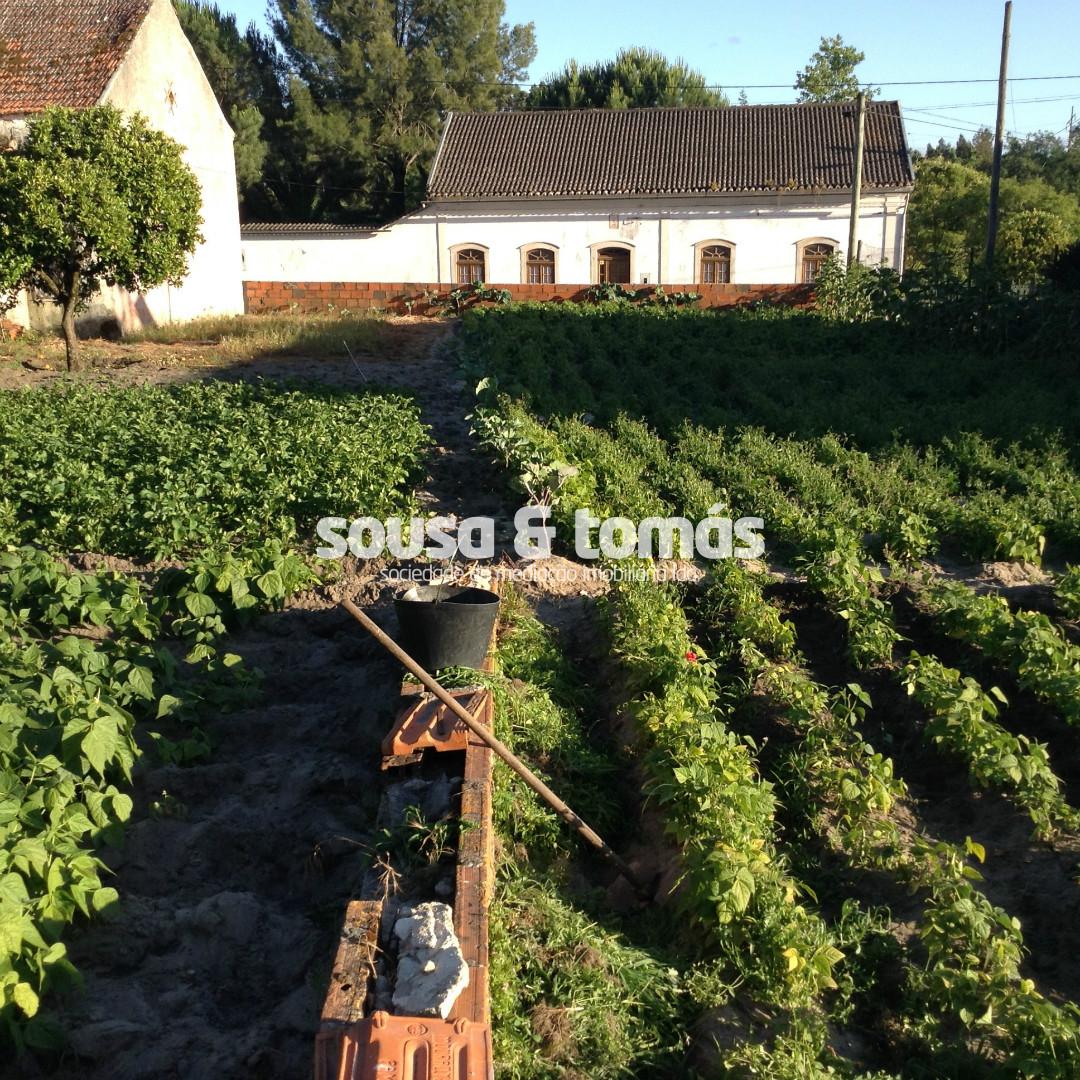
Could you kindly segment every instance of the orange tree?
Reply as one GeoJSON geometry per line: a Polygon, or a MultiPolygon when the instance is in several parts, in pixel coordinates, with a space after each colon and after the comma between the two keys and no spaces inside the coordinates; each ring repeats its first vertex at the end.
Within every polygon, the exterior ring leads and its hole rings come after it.
{"type": "Polygon", "coordinates": [[[23,288],[48,297],[61,307],[69,370],[79,369],[75,315],[103,284],[139,292],[165,283],[180,284],[187,271],[187,259],[201,239],[201,193],[195,176],[182,159],[182,147],[169,137],[151,129],[139,114],[127,117],[109,105],[82,110],[50,108],[31,121],[27,137],[15,151],[0,155],[0,310],[13,304],[15,294],[23,288]]]}

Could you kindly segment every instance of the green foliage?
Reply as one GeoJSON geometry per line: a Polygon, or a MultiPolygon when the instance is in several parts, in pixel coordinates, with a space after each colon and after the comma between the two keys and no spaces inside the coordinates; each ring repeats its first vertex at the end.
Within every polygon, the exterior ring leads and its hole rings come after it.
{"type": "Polygon", "coordinates": [[[916,850],[932,888],[932,898],[918,931],[927,953],[926,965],[908,968],[910,992],[926,1012],[907,1024],[937,1049],[939,1063],[963,1040],[974,1040],[990,1057],[997,1059],[1004,1075],[1065,1080],[1080,1066],[1080,1011],[1071,1002],[1059,1007],[1047,1000],[1021,970],[1023,939],[1019,920],[996,908],[973,883],[981,877],[965,860],[968,853],[982,861],[986,852],[969,838],[966,853],[949,844],[920,842],[916,850]]]}
{"type": "MultiPolygon", "coordinates": [[[[1006,137],[1002,162],[1002,176],[1022,181],[1034,179],[1043,180],[1056,190],[1080,198],[1080,129],[1073,129],[1071,141],[1051,132],[1035,132],[1023,137],[1011,136],[1006,137]]],[[[958,136],[955,148],[940,140],[937,147],[927,147],[926,156],[959,161],[972,165],[988,175],[991,170],[993,154],[993,136],[990,129],[983,127],[970,140],[964,135],[958,136]]]]}
{"type": "MultiPolygon", "coordinates": [[[[647,787],[682,855],[684,876],[678,893],[688,919],[704,933],[706,958],[683,979],[695,1002],[726,1003],[732,986],[782,1015],[764,1037],[718,1048],[718,1064],[737,1075],[827,1076],[833,1068],[824,1022],[840,1022],[879,990],[902,998],[888,1015],[901,1027],[904,1074],[1072,1077],[1080,1063],[1080,1009],[1048,1001],[1022,972],[1023,941],[1018,920],[994,905],[977,885],[985,849],[971,838],[962,846],[912,833],[892,811],[907,795],[889,760],[862,738],[871,699],[857,683],[831,692],[806,674],[793,629],[763,596],[767,579],[730,560],[718,565],[692,613],[717,647],[711,660],[693,638],[676,589],[653,582],[619,583],[610,596],[610,637],[620,668],[618,686],[637,722],[638,752],[647,787]],[[778,797],[783,800],[785,840],[816,834],[855,868],[893,874],[923,896],[917,946],[898,944],[866,918],[835,932],[805,902],[777,838],[778,797]],[[758,746],[733,727],[765,698],[794,736],[771,755],[779,791],[759,773],[758,746]],[[901,978],[853,959],[865,946],[900,967],[901,978]]],[[[995,699],[961,673],[914,653],[902,674],[893,658],[900,642],[887,598],[892,588],[866,550],[882,541],[914,562],[945,536],[1022,557],[1041,550],[1042,529],[1028,512],[1070,499],[1076,476],[1061,442],[1003,448],[977,435],[955,436],[923,452],[901,445],[876,458],[832,434],[803,442],[751,428],[711,430],[683,423],[669,443],[635,417],[618,414],[637,394],[631,365],[619,368],[620,382],[605,383],[605,337],[629,325],[613,305],[588,314],[567,314],[551,328],[592,333],[577,357],[581,381],[612,414],[599,429],[554,403],[573,400],[557,372],[525,373],[543,422],[506,396],[485,402],[485,439],[512,471],[531,458],[576,468],[553,512],[561,524],[576,503],[603,515],[673,511],[695,516],[717,500],[732,514],[761,513],[774,542],[801,561],[810,591],[847,624],[853,660],[904,677],[928,713],[925,735],[964,760],[976,784],[999,788],[1029,812],[1040,833],[1076,823],[1042,747],[998,724],[995,699]]],[[[941,625],[997,656],[1014,655],[1022,681],[1066,711],[1078,698],[1075,649],[1050,620],[955,587],[956,602],[924,601],[941,625]]],[[[511,312],[482,314],[495,342],[487,364],[510,382],[516,373],[490,361],[514,346],[489,328],[515,325],[511,312]]],[[[643,363],[651,396],[637,414],[656,415],[678,391],[643,363]]],[[[815,317],[787,322],[850,329],[815,317]]],[[[676,338],[680,320],[656,319],[664,327],[676,338]]],[[[805,864],[818,856],[815,844],[801,852],[805,864]]],[[[633,327],[651,325],[635,310],[633,327]]]]}
{"type": "Polygon", "coordinates": [[[321,516],[406,513],[412,506],[406,485],[420,463],[428,439],[414,403],[400,396],[275,388],[266,384],[208,383],[102,390],[76,384],[43,391],[0,392],[0,420],[6,433],[0,453],[0,540],[39,543],[61,549],[158,558],[186,555],[217,543],[248,544],[264,539],[308,542],[321,516]]]}
{"type": "MultiPolygon", "coordinates": [[[[990,178],[975,166],[936,157],[919,161],[907,228],[907,260],[909,267],[926,268],[943,262],[955,276],[966,276],[982,262],[985,248],[990,178]]],[[[1023,288],[1042,280],[1052,259],[1070,243],[1080,238],[1080,199],[1075,193],[1059,191],[1040,175],[1022,178],[1004,177],[1000,191],[1000,223],[995,269],[1007,283],[1023,288]]]]}
{"type": "Polygon", "coordinates": [[[1080,566],[1069,566],[1059,579],[1056,586],[1055,592],[1058,604],[1066,617],[1076,620],[1080,620],[1080,566]]]}
{"type": "Polygon", "coordinates": [[[514,873],[501,882],[491,909],[491,982],[494,1048],[499,1075],[517,1080],[551,1080],[572,1075],[614,1079],[632,1075],[655,1075],[683,1055],[686,1000],[675,969],[611,931],[605,930],[563,898],[548,879],[514,873]]]}
{"type": "Polygon", "coordinates": [[[801,890],[775,849],[775,801],[771,787],[757,774],[753,744],[730,731],[721,719],[713,665],[690,637],[685,617],[671,588],[655,583],[621,583],[614,594],[611,612],[612,647],[628,676],[630,704],[645,741],[649,792],[665,810],[665,828],[680,847],[684,871],[682,902],[687,914],[700,927],[731,969],[762,1000],[792,1008],[810,1008],[816,995],[834,986],[833,967],[843,958],[818,916],[795,899],[801,890]]]}
{"type": "Polygon", "coordinates": [[[1076,239],[1062,218],[1050,211],[1038,209],[1027,209],[1013,212],[1003,220],[998,236],[1001,250],[995,261],[995,268],[1010,282],[1020,287],[1033,287],[1044,280],[1048,269],[1069,244],[1076,239]]]}
{"type": "Polygon", "coordinates": [[[633,289],[616,282],[606,282],[592,285],[585,292],[586,299],[597,304],[634,304],[664,308],[694,304],[701,299],[701,294],[690,291],[679,291],[668,293],[660,285],[650,288],[633,289]]]}
{"type": "MultiPolygon", "coordinates": [[[[799,101],[804,102],[836,102],[854,99],[861,88],[855,69],[865,58],[865,54],[852,46],[846,45],[840,35],[832,37],[822,37],[819,47],[811,57],[806,68],[797,73],[794,88],[799,91],[799,101]]],[[[874,90],[866,89],[868,96],[873,96],[874,90]]]]}
{"type": "Polygon", "coordinates": [[[980,648],[988,657],[1009,667],[1023,686],[1053,707],[1067,723],[1080,726],[1080,650],[1046,614],[1021,610],[1014,614],[1003,597],[978,594],[962,583],[937,581],[919,591],[919,599],[945,632],[980,648]]]}
{"type": "Polygon", "coordinates": [[[814,286],[816,309],[826,319],[843,322],[865,322],[876,316],[895,312],[901,297],[900,277],[894,270],[884,267],[873,269],[855,261],[848,267],[835,254],[827,259],[814,286]]]}
{"type": "Polygon", "coordinates": [[[102,846],[118,844],[134,804],[126,792],[139,751],[134,726],[152,721],[185,722],[191,735],[178,741],[148,733],[167,759],[182,762],[207,751],[206,735],[190,723],[202,707],[225,708],[245,688],[238,656],[219,654],[213,643],[238,610],[275,604],[300,581],[295,566],[273,546],[223,560],[203,559],[196,570],[176,570],[170,584],[156,589],[125,575],[75,573],[39,550],[26,548],[0,553],[0,1027],[18,1048],[54,1046],[62,1036],[53,1020],[37,1012],[45,994],[79,984],[61,939],[69,923],[107,912],[119,899],[116,890],[104,883],[105,866],[93,852],[102,846]],[[182,661],[163,642],[171,635],[190,649],[182,661]],[[211,599],[227,577],[229,592],[211,599]]]}
{"type": "MultiPolygon", "coordinates": [[[[677,972],[650,951],[595,923],[568,894],[565,886],[567,851],[574,843],[562,823],[502,764],[496,766],[493,806],[495,825],[508,856],[501,861],[491,913],[491,981],[494,1042],[498,1074],[537,1080],[566,1075],[566,1069],[584,1070],[589,1076],[614,1077],[649,1071],[682,1057],[687,1001],[677,972]]],[[[592,688],[586,686],[553,632],[532,615],[522,597],[512,590],[505,593],[501,612],[507,626],[499,641],[499,664],[504,676],[493,679],[499,736],[541,771],[574,808],[612,840],[620,825],[612,761],[590,741],[585,723],[596,704],[592,688]]]]}
{"type": "Polygon", "coordinates": [[[187,259],[199,242],[201,196],[197,180],[183,160],[181,147],[166,135],[151,129],[139,114],[126,118],[113,106],[98,106],[83,110],[51,108],[30,120],[27,138],[15,151],[0,154],[0,305],[22,287],[42,291],[63,308],[70,368],[77,366],[73,313],[103,285],[115,285],[130,291],[143,291],[163,283],[180,284],[187,270],[187,259]]]}
{"type": "Polygon", "coordinates": [[[893,763],[862,738],[859,728],[871,703],[867,694],[855,684],[832,696],[805,673],[803,658],[797,649],[794,629],[762,594],[768,578],[748,571],[731,559],[716,566],[698,610],[725,656],[740,663],[747,676],[746,693],[755,680],[760,689],[785,710],[784,714],[802,739],[789,755],[787,794],[824,834],[835,833],[838,846],[858,859],[883,867],[894,866],[903,848],[898,827],[888,815],[894,804],[906,796],[906,786],[893,775],[893,763]]]}
{"type": "Polygon", "coordinates": [[[234,149],[238,191],[248,211],[261,217],[274,207],[272,187],[264,181],[268,160],[276,170],[285,166],[280,126],[285,112],[278,58],[273,42],[252,23],[242,33],[234,14],[222,11],[216,3],[197,0],[173,0],[176,13],[224,113],[235,133],[234,149]]]}
{"type": "Polygon", "coordinates": [[[508,304],[512,298],[512,293],[508,290],[487,286],[482,282],[478,281],[456,287],[445,296],[435,296],[430,306],[450,308],[454,313],[459,313],[467,307],[486,302],[498,304],[508,304]]]}
{"type": "Polygon", "coordinates": [[[523,104],[529,108],[630,108],[672,106],[721,106],[729,104],[725,96],[709,87],[704,76],[690,68],[681,60],[669,61],[658,51],[642,48],[619,50],[614,59],[583,66],[571,59],[561,73],[550,76],[530,89],[523,104]]]}
{"type": "Polygon", "coordinates": [[[1050,836],[1059,824],[1073,829],[1080,825],[1080,816],[1068,806],[1061,793],[1059,779],[1051,770],[1046,747],[1022,735],[1013,735],[996,722],[999,704],[1006,704],[1004,696],[995,686],[986,693],[975,680],[947,667],[935,658],[913,652],[904,668],[904,681],[909,693],[928,709],[931,717],[925,733],[934,742],[964,757],[974,780],[981,786],[1004,789],[1028,812],[1041,836],[1050,836]]]}
{"type": "Polygon", "coordinates": [[[394,0],[342,6],[329,0],[277,0],[271,6],[272,26],[288,65],[290,113],[283,125],[300,159],[310,220],[384,219],[398,215],[419,201],[447,111],[490,110],[507,105],[515,97],[515,86],[535,55],[532,24],[509,26],[503,22],[504,0],[453,0],[425,7],[394,0]]]}
{"type": "Polygon", "coordinates": [[[991,309],[971,295],[944,309],[910,310],[903,320],[845,324],[822,319],[815,313],[722,311],[621,305],[519,304],[469,311],[464,318],[463,357],[473,381],[493,374],[506,394],[528,398],[543,415],[570,416],[586,410],[602,425],[625,411],[671,435],[687,418],[711,428],[757,425],[783,436],[816,437],[829,432],[849,436],[863,451],[887,447],[897,436],[921,446],[966,429],[988,437],[1039,445],[1041,433],[1061,430],[1071,451],[1080,425],[1080,385],[1073,376],[1072,340],[1080,330],[1080,305],[1064,300],[1007,301],[991,309]]]}

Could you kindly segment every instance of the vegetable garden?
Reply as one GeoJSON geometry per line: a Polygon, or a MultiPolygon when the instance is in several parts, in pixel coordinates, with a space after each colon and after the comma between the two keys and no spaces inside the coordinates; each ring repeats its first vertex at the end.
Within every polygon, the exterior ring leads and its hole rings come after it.
{"type": "MultiPolygon", "coordinates": [[[[764,518],[770,564],[719,561],[698,585],[617,581],[592,625],[595,644],[572,662],[532,664],[533,690],[581,724],[588,777],[552,749],[551,771],[582,798],[612,789],[611,770],[647,801],[607,808],[609,821],[635,821],[622,838],[631,846],[641,822],[659,816],[654,842],[679,854],[674,889],[657,910],[616,915],[582,885],[567,854],[544,850],[516,809],[502,823],[532,869],[618,936],[588,950],[627,997],[617,1050],[574,1018],[591,991],[556,967],[541,979],[531,944],[518,945],[516,976],[534,997],[501,1004],[510,1015],[533,1008],[531,1033],[496,1013],[496,1043],[521,1076],[674,1074],[679,1027],[698,1032],[690,1060],[707,1074],[770,1076],[1074,1076],[1080,1074],[1080,985],[1062,949],[1074,955],[1078,843],[1080,820],[1074,743],[1080,670],[1075,601],[1078,501],[1075,380],[1059,384],[1064,354],[1051,352],[1017,375],[1022,400],[1044,402],[1035,425],[995,384],[1020,351],[959,338],[953,365],[931,384],[941,352],[905,353],[902,378],[887,356],[862,377],[870,350],[887,339],[899,351],[913,342],[902,326],[833,327],[812,316],[640,312],[615,305],[555,312],[527,306],[468,314],[462,348],[467,370],[483,379],[473,429],[517,488],[548,488],[560,536],[573,535],[576,507],[602,517],[708,516],[712,508],[764,518]],[[1051,566],[1037,611],[1023,597],[978,587],[965,566],[988,559],[1051,566]],[[599,677],[575,674],[584,659],[599,677]]],[[[521,882],[520,869],[507,871],[502,893],[516,905],[536,881],[521,882]]],[[[529,680],[530,665],[516,655],[507,672],[529,680]]],[[[531,931],[533,924],[512,906],[508,921],[531,931]]]]}
{"type": "MultiPolygon", "coordinates": [[[[499,839],[490,929],[490,986],[497,1075],[525,1080],[634,1076],[893,1077],[1072,1077],[1080,1075],[1080,885],[1080,769],[1074,764],[1080,688],[1080,482],[1075,435],[1080,411],[1066,308],[1031,304],[971,319],[944,312],[847,325],[810,313],[517,305],[468,311],[454,346],[468,378],[482,386],[471,415],[475,452],[495,460],[506,482],[503,509],[530,493],[549,500],[561,536],[572,535],[577,507],[599,516],[763,517],[766,559],[718,561],[673,584],[648,560],[629,560],[641,574],[604,588],[542,595],[507,589],[494,690],[498,731],[650,884],[648,903],[574,840],[507,769],[496,768],[492,808],[499,839]]],[[[106,390],[79,383],[0,396],[0,1038],[22,1053],[12,1076],[64,1070],[66,1009],[80,981],[79,941],[108,925],[127,897],[110,870],[121,842],[151,816],[183,821],[184,774],[223,792],[221,816],[238,816],[236,848],[252,846],[285,897],[296,888],[269,853],[308,807],[335,801],[349,810],[296,828],[300,848],[322,829],[311,863],[342,891],[321,894],[326,935],[337,932],[358,849],[374,843],[378,784],[357,766],[356,714],[317,713],[302,737],[316,745],[297,782],[281,782],[281,756],[260,764],[257,741],[314,710],[323,696],[378,699],[383,672],[350,634],[320,622],[305,644],[326,661],[279,712],[242,654],[265,623],[282,647],[253,649],[282,668],[300,663],[285,619],[298,595],[325,599],[339,574],[309,556],[321,515],[409,515],[433,439],[415,398],[390,391],[212,381],[106,390]],[[237,790],[235,763],[210,766],[235,717],[247,715],[237,751],[255,761],[237,790]],[[146,774],[168,776],[169,792],[147,799],[146,774]]],[[[183,994],[155,1067],[283,1077],[308,1050],[315,1013],[305,995],[326,973],[304,967],[302,950],[317,937],[307,907],[269,958],[291,1000],[256,1022],[224,977],[201,997],[250,1035],[185,1043],[206,1019],[183,994]]],[[[258,953],[236,884],[199,889],[200,864],[182,913],[155,911],[154,932],[169,941],[194,921],[230,969],[258,953]]],[[[149,1027],[111,1057],[123,1032],[108,1026],[96,1078],[137,1058],[149,1027]]],[[[490,493],[473,471],[457,505],[467,513],[490,493]]],[[[418,822],[409,841],[433,844],[447,824],[418,822]]],[[[221,842],[202,820],[189,831],[194,851],[221,842]]],[[[119,961],[115,982],[133,981],[136,962],[119,961]]],[[[157,940],[134,954],[157,966],[157,940]]],[[[444,366],[426,393],[446,396],[444,366]]]]}
{"type": "Polygon", "coordinates": [[[414,402],[399,394],[210,383],[111,391],[77,384],[50,390],[0,393],[0,989],[0,1035],[17,1049],[60,1050],[64,1029],[52,1007],[55,994],[78,986],[80,977],[65,948],[69,923],[108,911],[118,899],[100,854],[120,844],[132,808],[132,771],[141,757],[181,766],[209,757],[215,740],[208,721],[241,707],[254,698],[259,680],[221,639],[319,579],[300,549],[322,515],[333,512],[408,513],[414,506],[412,488],[429,439],[414,402]]]}

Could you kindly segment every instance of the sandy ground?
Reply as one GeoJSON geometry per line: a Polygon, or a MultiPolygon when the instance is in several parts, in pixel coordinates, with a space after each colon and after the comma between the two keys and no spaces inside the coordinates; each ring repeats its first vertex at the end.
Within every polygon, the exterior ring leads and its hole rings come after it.
{"type": "Polygon", "coordinates": [[[239,712],[209,718],[216,747],[211,759],[189,767],[155,766],[147,755],[136,777],[136,812],[123,851],[106,855],[123,900],[116,918],[94,922],[69,936],[72,958],[86,978],[85,992],[64,1002],[64,1017],[74,1053],[53,1073],[38,1073],[25,1061],[4,1076],[64,1075],[113,1080],[132,1078],[303,1077],[309,1075],[313,1033],[345,903],[357,887],[366,866],[364,852],[379,794],[378,743],[394,705],[400,678],[392,663],[378,655],[353,620],[336,608],[316,611],[294,609],[265,617],[248,632],[231,637],[229,647],[266,674],[260,702],[239,712]]]}

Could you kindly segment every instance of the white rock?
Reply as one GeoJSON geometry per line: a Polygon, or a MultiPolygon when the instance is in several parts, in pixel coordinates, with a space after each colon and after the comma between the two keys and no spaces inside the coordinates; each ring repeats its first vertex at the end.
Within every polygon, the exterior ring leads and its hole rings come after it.
{"type": "Polygon", "coordinates": [[[399,943],[397,976],[393,1000],[394,1010],[398,1015],[447,1017],[461,992],[469,985],[469,971],[453,928],[453,910],[444,903],[432,902],[403,910],[393,929],[399,943]]]}

